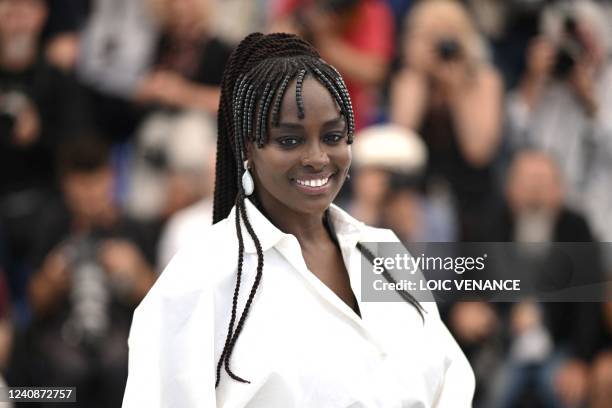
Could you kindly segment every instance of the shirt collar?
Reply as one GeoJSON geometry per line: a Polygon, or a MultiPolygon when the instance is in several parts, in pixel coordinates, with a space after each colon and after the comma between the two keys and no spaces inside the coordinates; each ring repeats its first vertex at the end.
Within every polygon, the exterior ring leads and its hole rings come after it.
{"type": "MultiPolygon", "coordinates": [[[[270,222],[249,199],[245,199],[245,205],[247,216],[261,244],[262,249],[264,252],[277,245],[280,240],[291,235],[283,232],[270,222]]],[[[362,222],[355,219],[346,212],[336,205],[332,204],[329,209],[330,221],[332,222],[339,240],[343,242],[354,242],[355,244],[359,241],[362,231],[365,226],[362,222]]],[[[255,253],[256,249],[253,241],[247,231],[244,222],[241,217],[242,232],[244,239],[245,253],[255,253]]],[[[226,220],[229,222],[232,230],[235,235],[235,216],[236,206],[234,206],[226,220]]]]}

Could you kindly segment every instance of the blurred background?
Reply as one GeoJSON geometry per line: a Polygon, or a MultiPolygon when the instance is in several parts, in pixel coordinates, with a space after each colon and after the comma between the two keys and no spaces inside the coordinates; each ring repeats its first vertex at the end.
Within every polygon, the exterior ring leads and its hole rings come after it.
{"type": "MultiPolygon", "coordinates": [[[[14,386],[76,386],[81,407],[119,407],[127,374],[127,338],[132,312],[180,245],[195,240],[211,221],[217,110],[222,72],[233,47],[249,32],[288,31],[304,36],[343,74],[352,97],[357,123],[352,176],[337,203],[368,224],[392,228],[404,242],[467,241],[546,242],[612,242],[612,1],[469,0],[0,0],[0,369],[7,384],[14,386]]],[[[612,303],[522,303],[459,302],[443,305],[441,313],[474,367],[477,378],[475,407],[612,407],[612,303]]],[[[603,258],[590,271],[612,279],[612,259],[603,258]]]]}

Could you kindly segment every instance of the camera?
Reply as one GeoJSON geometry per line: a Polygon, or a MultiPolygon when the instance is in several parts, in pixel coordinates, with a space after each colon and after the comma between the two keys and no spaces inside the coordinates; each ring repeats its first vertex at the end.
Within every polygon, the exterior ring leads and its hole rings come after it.
{"type": "Polygon", "coordinates": [[[566,16],[564,21],[563,28],[564,37],[558,48],[556,57],[552,72],[555,77],[561,79],[566,79],[572,72],[577,62],[585,52],[585,48],[577,32],[576,23],[575,19],[570,16],[566,16]]]}
{"type": "Polygon", "coordinates": [[[435,48],[438,55],[443,61],[449,61],[459,59],[461,56],[463,51],[460,42],[453,38],[445,38],[437,42],[435,48]]]}
{"type": "Polygon", "coordinates": [[[168,156],[166,152],[161,146],[145,146],[143,153],[143,157],[144,161],[149,167],[158,171],[164,171],[168,169],[169,165],[169,161],[168,156]]]}
{"type": "Polygon", "coordinates": [[[360,3],[360,0],[323,0],[319,2],[319,6],[323,9],[327,11],[337,13],[341,13],[350,11],[360,3]]]}
{"type": "Polygon", "coordinates": [[[15,116],[8,112],[0,111],[0,134],[1,144],[9,140],[14,133],[14,129],[16,121],[15,116]]]}
{"type": "Polygon", "coordinates": [[[71,305],[70,315],[63,328],[62,333],[65,339],[73,344],[81,344],[95,349],[106,336],[111,323],[108,314],[108,310],[111,296],[107,276],[97,258],[98,240],[90,236],[72,239],[65,245],[64,252],[69,262],[71,270],[72,288],[70,295],[71,305]]]}
{"type": "Polygon", "coordinates": [[[11,91],[4,93],[0,93],[0,144],[10,144],[10,140],[13,135],[18,116],[22,110],[26,107],[28,99],[25,95],[17,91],[11,91]]]}

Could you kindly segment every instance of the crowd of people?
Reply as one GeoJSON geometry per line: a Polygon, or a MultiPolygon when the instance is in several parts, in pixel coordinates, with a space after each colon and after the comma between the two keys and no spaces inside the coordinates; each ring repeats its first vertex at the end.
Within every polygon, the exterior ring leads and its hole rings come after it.
{"type": "MultiPolygon", "coordinates": [[[[307,39],[345,78],[355,110],[356,128],[352,176],[339,198],[339,205],[370,225],[392,228],[403,242],[470,241],[534,242],[612,242],[612,1],[463,0],[0,0],[0,368],[7,383],[14,386],[77,386],[79,407],[119,407],[127,375],[127,337],[133,311],[181,244],[195,241],[212,221],[217,112],[224,67],[235,44],[249,32],[293,32],[307,39]]],[[[441,307],[446,322],[473,365],[477,379],[476,407],[606,407],[612,405],[612,302],[538,303],[526,301],[510,304],[459,302],[441,307]]],[[[612,257],[609,252],[588,267],[598,269],[606,281],[612,281],[612,257]]]]}

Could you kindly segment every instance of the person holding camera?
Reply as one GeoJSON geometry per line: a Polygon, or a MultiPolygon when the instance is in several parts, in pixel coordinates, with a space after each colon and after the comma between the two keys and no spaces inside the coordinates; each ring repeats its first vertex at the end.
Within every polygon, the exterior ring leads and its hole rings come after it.
{"type": "Polygon", "coordinates": [[[315,46],[326,61],[337,67],[346,80],[355,111],[356,127],[359,129],[374,122],[378,113],[379,94],[387,75],[395,47],[394,34],[394,22],[389,6],[383,0],[278,0],[272,12],[274,19],[271,31],[294,33],[300,35],[315,46]]]}
{"type": "Polygon", "coordinates": [[[0,0],[0,147],[0,160],[2,172],[0,179],[0,194],[47,183],[52,184],[52,175],[49,168],[53,166],[51,155],[53,147],[61,135],[72,129],[86,125],[86,117],[78,86],[73,78],[68,77],[50,66],[43,55],[41,36],[48,12],[46,2],[42,0],[0,0]],[[16,178],[5,174],[19,172],[22,177],[16,178]]]}
{"type": "Polygon", "coordinates": [[[113,201],[114,184],[108,148],[103,141],[87,137],[81,137],[61,144],[59,151],[58,168],[64,201],[61,206],[47,205],[45,218],[39,225],[39,232],[31,258],[33,273],[28,286],[30,303],[33,315],[31,325],[16,344],[11,373],[10,383],[46,386],[69,384],[78,387],[78,407],[102,407],[119,406],[127,371],[127,338],[133,310],[151,287],[157,276],[153,269],[156,246],[149,227],[123,216],[113,201]]]}
{"type": "Polygon", "coordinates": [[[26,279],[23,264],[33,238],[37,231],[33,227],[37,216],[49,198],[55,193],[53,171],[54,150],[62,136],[76,131],[89,125],[88,113],[80,88],[73,78],[51,67],[44,57],[41,35],[48,11],[47,3],[43,0],[0,0],[0,221],[4,226],[7,239],[7,277],[14,299],[21,305],[25,298],[23,283],[26,279]]]}
{"type": "Polygon", "coordinates": [[[584,212],[600,240],[608,241],[612,240],[612,197],[609,187],[612,182],[612,64],[609,57],[612,46],[609,17],[599,4],[586,0],[548,7],[543,13],[541,20],[541,35],[532,41],[527,53],[527,65],[519,85],[508,97],[508,119],[510,127],[510,142],[516,149],[535,147],[543,150],[554,156],[560,164],[563,175],[567,181],[568,199],[571,207],[584,212]]]}
{"type": "Polygon", "coordinates": [[[404,43],[404,66],[392,81],[391,100],[391,117],[394,122],[415,130],[422,136],[429,150],[430,158],[427,171],[427,182],[431,183],[437,179],[448,183],[457,200],[463,239],[473,237],[477,215],[486,205],[492,182],[490,166],[496,154],[500,139],[502,84],[497,71],[486,61],[481,41],[467,11],[460,3],[448,0],[437,0],[418,3],[409,14],[404,43]]]}

